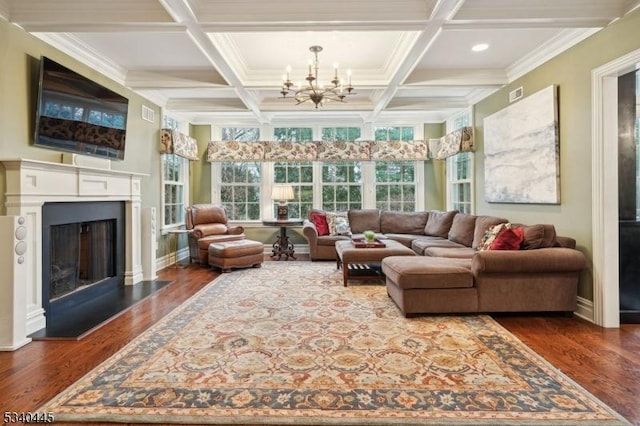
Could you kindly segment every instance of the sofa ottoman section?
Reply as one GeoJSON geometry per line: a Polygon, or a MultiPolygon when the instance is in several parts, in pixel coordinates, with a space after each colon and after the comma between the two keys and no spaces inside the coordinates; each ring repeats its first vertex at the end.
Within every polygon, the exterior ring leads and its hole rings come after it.
{"type": "Polygon", "coordinates": [[[233,268],[261,267],[264,257],[264,247],[262,243],[256,241],[245,239],[246,240],[228,241],[210,244],[208,250],[208,262],[210,266],[220,268],[223,273],[228,272],[233,268]]]}
{"type": "Polygon", "coordinates": [[[382,259],[382,271],[386,278],[386,286],[388,294],[407,318],[417,314],[436,313],[453,313],[476,312],[478,308],[478,297],[470,267],[470,260],[466,259],[392,256],[382,259]]]}

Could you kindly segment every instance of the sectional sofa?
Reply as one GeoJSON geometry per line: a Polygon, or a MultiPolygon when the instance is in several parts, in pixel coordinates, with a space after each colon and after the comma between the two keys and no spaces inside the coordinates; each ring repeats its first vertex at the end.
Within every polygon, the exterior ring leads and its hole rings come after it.
{"type": "Polygon", "coordinates": [[[303,226],[303,234],[308,241],[311,260],[336,260],[335,242],[356,237],[367,230],[375,231],[378,237],[395,240],[412,249],[418,256],[402,257],[396,256],[385,258],[381,265],[386,277],[387,292],[406,316],[429,313],[559,311],[574,312],[577,304],[577,287],[581,271],[586,267],[586,260],[582,252],[575,249],[577,243],[573,238],[556,235],[554,226],[549,224],[510,224],[522,233],[522,241],[517,250],[480,250],[487,231],[500,224],[509,222],[506,218],[465,214],[454,211],[398,212],[373,209],[349,210],[345,214],[352,235],[319,235],[318,228],[323,216],[332,214],[318,210],[312,210],[303,226]]]}

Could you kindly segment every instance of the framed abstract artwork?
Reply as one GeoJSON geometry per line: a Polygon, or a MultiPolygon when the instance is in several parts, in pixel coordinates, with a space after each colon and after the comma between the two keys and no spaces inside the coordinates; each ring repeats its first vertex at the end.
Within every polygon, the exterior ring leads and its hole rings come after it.
{"type": "Polygon", "coordinates": [[[485,118],[484,127],[485,201],[492,203],[560,204],[559,155],[559,142],[557,98],[557,86],[552,85],[533,94],[485,118]]]}

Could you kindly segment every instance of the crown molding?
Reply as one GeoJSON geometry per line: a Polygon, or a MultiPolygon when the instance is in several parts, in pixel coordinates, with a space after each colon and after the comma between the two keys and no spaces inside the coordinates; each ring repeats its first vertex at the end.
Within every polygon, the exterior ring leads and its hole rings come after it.
{"type": "Polygon", "coordinates": [[[134,89],[149,89],[172,88],[228,88],[226,81],[218,74],[209,69],[203,70],[178,70],[157,72],[145,71],[128,71],[126,78],[126,85],[134,89]]]}
{"type": "Polygon", "coordinates": [[[0,18],[4,18],[5,20],[10,21],[10,8],[7,0],[0,0],[0,18]]]}
{"type": "Polygon", "coordinates": [[[627,0],[624,5],[623,8],[624,14],[627,14],[631,12],[640,7],[640,0],[627,0]]]}
{"type": "Polygon", "coordinates": [[[34,33],[33,35],[50,45],[58,49],[84,64],[96,70],[125,87],[126,83],[126,70],[118,66],[95,50],[91,47],[72,35],[63,33],[34,33]]]}
{"type": "Polygon", "coordinates": [[[424,69],[414,71],[408,79],[404,82],[404,87],[419,87],[459,85],[486,86],[500,86],[508,83],[508,75],[501,69],[446,69],[424,69]]]}
{"type": "Polygon", "coordinates": [[[506,72],[509,82],[511,82],[521,77],[556,56],[567,50],[600,30],[602,28],[589,28],[587,29],[575,29],[562,31],[558,36],[541,45],[530,54],[507,67],[506,72]]]}

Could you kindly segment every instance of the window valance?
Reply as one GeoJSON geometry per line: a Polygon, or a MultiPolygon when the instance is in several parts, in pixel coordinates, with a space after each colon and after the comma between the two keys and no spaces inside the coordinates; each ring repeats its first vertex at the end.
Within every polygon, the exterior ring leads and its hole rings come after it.
{"type": "Polygon", "coordinates": [[[197,140],[187,135],[171,129],[161,129],[160,136],[160,140],[161,144],[160,149],[160,154],[174,154],[194,161],[199,159],[198,156],[197,140]]]}
{"type": "Polygon", "coordinates": [[[430,139],[428,143],[429,153],[430,158],[439,159],[445,159],[461,152],[474,151],[473,127],[463,127],[437,139],[430,139]]]}
{"type": "Polygon", "coordinates": [[[228,141],[210,141],[207,148],[207,160],[211,162],[232,161],[279,161],[294,162],[317,161],[354,161],[385,160],[389,161],[416,160],[428,160],[426,141],[420,140],[414,141],[342,141],[283,142],[265,141],[250,142],[228,141]]]}

